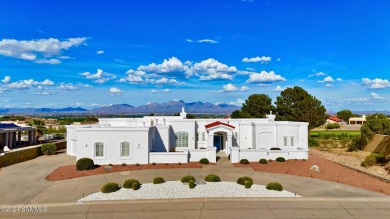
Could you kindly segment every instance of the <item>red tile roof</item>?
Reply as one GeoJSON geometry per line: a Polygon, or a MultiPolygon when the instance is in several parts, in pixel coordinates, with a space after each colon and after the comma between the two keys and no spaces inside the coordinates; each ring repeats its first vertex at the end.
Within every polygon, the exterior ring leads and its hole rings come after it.
{"type": "Polygon", "coordinates": [[[337,122],[341,122],[344,121],[336,116],[329,116],[329,118],[327,119],[337,122]]]}
{"type": "Polygon", "coordinates": [[[205,125],[206,129],[210,129],[209,128],[221,125],[223,125],[234,129],[235,127],[229,124],[220,122],[221,121],[218,121],[205,125]]]}

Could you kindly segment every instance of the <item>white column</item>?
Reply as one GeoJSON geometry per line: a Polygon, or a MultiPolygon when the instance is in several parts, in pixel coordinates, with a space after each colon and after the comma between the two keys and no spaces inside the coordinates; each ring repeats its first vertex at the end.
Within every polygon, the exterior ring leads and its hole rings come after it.
{"type": "Polygon", "coordinates": [[[8,145],[11,150],[13,147],[13,133],[11,132],[7,134],[9,134],[9,144],[8,145]]]}
{"type": "Polygon", "coordinates": [[[230,149],[232,146],[232,133],[227,133],[227,145],[226,150],[225,150],[227,154],[229,153],[230,149]]]}
{"type": "Polygon", "coordinates": [[[5,145],[3,146],[8,146],[9,148],[9,143],[8,132],[5,132],[4,135],[5,135],[5,139],[4,143],[5,145]]]}
{"type": "Polygon", "coordinates": [[[208,137],[208,148],[210,148],[214,147],[213,143],[214,145],[214,134],[209,134],[208,137]]]}

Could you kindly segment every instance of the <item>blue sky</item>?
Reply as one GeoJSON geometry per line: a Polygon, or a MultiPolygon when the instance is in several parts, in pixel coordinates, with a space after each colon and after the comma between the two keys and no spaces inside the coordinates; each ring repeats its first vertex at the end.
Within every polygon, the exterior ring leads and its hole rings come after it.
{"type": "Polygon", "coordinates": [[[265,93],[275,100],[283,89],[294,86],[300,86],[319,99],[328,110],[336,111],[341,109],[362,110],[389,110],[390,103],[390,1],[347,0],[275,1],[271,0],[189,1],[150,0],[138,1],[72,1],[26,0],[22,1],[2,0],[0,8],[0,107],[57,107],[78,106],[89,108],[118,103],[126,103],[137,106],[151,102],[164,102],[181,99],[187,102],[199,101],[217,103],[231,103],[239,105],[252,93],[265,93]]]}

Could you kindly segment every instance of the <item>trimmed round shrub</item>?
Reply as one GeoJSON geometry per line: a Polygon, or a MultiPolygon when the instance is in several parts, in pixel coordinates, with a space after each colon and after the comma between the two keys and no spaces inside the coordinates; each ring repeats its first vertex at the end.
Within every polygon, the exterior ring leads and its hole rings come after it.
{"type": "Polygon", "coordinates": [[[249,161],[246,159],[241,159],[240,162],[240,164],[249,164],[249,161]]]}
{"type": "Polygon", "coordinates": [[[276,162],[285,162],[286,161],[285,158],[281,157],[277,157],[276,160],[276,162]]]}
{"type": "Polygon", "coordinates": [[[203,159],[200,159],[199,163],[202,164],[208,164],[209,162],[210,161],[206,158],[201,158],[203,159]]]}
{"type": "Polygon", "coordinates": [[[138,163],[136,163],[135,166],[140,166],[140,164],[138,163]]]}
{"type": "Polygon", "coordinates": [[[129,180],[125,180],[124,184],[123,182],[123,187],[129,189],[133,187],[131,186],[135,183],[139,184],[140,185],[141,185],[139,181],[135,179],[127,179],[129,180]]]}
{"type": "Polygon", "coordinates": [[[41,152],[46,155],[53,155],[55,154],[57,150],[57,146],[55,144],[51,143],[46,143],[42,145],[41,148],[41,152]]]}
{"type": "Polygon", "coordinates": [[[189,188],[192,189],[195,187],[195,180],[189,180],[189,188]]]}
{"type": "Polygon", "coordinates": [[[164,178],[162,177],[155,177],[153,181],[153,184],[161,184],[165,182],[164,178]]]}
{"type": "Polygon", "coordinates": [[[138,190],[139,189],[141,184],[139,182],[135,182],[133,183],[131,188],[133,189],[131,190],[138,190]]]}
{"type": "Polygon", "coordinates": [[[154,163],[153,161],[152,165],[156,165],[155,161],[154,163]]]}
{"type": "Polygon", "coordinates": [[[253,183],[254,182],[249,181],[245,181],[244,184],[245,188],[247,189],[251,188],[251,187],[253,183]]]}
{"type": "Polygon", "coordinates": [[[190,175],[186,175],[188,176],[184,176],[181,180],[182,183],[187,183],[191,180],[195,181],[196,180],[195,177],[194,177],[190,175]]]}
{"type": "Polygon", "coordinates": [[[88,158],[83,158],[79,159],[76,163],[76,169],[79,170],[89,170],[93,169],[95,165],[94,166],[94,161],[92,159],[88,158]]]}
{"type": "Polygon", "coordinates": [[[122,166],[127,166],[127,164],[126,163],[122,163],[122,166]]]}
{"type": "Polygon", "coordinates": [[[249,177],[245,176],[243,177],[241,177],[237,179],[237,183],[241,185],[245,185],[245,182],[248,181],[253,184],[253,179],[249,177]]]}
{"type": "Polygon", "coordinates": [[[282,185],[280,183],[276,182],[271,182],[267,184],[266,189],[271,190],[282,191],[283,189],[282,185]]]}
{"type": "Polygon", "coordinates": [[[268,164],[268,161],[265,159],[260,159],[259,162],[261,164],[268,164]]]}
{"type": "Polygon", "coordinates": [[[115,192],[119,190],[119,186],[118,183],[112,182],[110,182],[106,184],[101,188],[101,192],[104,193],[110,193],[115,192]]]}
{"type": "Polygon", "coordinates": [[[206,176],[205,179],[206,182],[219,182],[221,181],[220,177],[214,174],[210,174],[206,176]]]}

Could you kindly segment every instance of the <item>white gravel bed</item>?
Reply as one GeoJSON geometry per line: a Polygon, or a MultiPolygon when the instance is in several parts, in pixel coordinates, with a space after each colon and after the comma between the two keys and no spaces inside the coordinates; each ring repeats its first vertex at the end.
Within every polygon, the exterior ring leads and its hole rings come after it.
{"type": "Polygon", "coordinates": [[[234,182],[207,182],[206,184],[198,185],[194,188],[190,189],[187,184],[184,184],[179,181],[170,181],[162,184],[150,184],[152,183],[142,184],[140,189],[135,191],[131,189],[121,188],[119,191],[111,193],[106,193],[98,192],[85,197],[79,200],[79,202],[109,200],[126,200],[149,199],[162,199],[185,198],[201,198],[224,197],[302,197],[294,193],[285,190],[279,191],[267,190],[264,185],[253,184],[248,190],[245,187],[234,182]]]}

